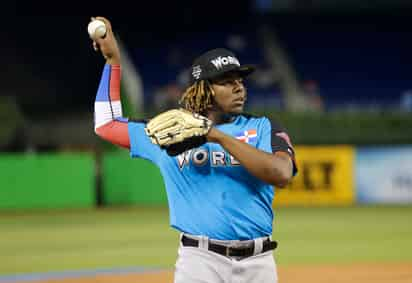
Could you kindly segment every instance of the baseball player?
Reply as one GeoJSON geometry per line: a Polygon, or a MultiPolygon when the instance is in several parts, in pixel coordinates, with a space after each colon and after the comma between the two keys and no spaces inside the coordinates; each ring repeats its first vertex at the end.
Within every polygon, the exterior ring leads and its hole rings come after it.
{"type": "Polygon", "coordinates": [[[95,50],[100,50],[106,61],[97,93],[95,104],[95,132],[102,138],[112,143],[130,150],[131,157],[149,160],[159,167],[165,182],[169,207],[170,225],[180,233],[180,243],[175,267],[174,282],[269,282],[277,282],[277,272],[272,252],[278,244],[272,238],[272,226],[273,218],[272,203],[275,187],[285,187],[297,172],[293,148],[287,133],[267,117],[255,117],[243,113],[246,97],[246,89],[242,79],[254,71],[254,67],[241,65],[238,59],[231,51],[221,48],[210,50],[194,60],[191,75],[191,84],[181,96],[182,109],[174,109],[161,113],[147,121],[134,121],[122,117],[120,94],[120,81],[121,77],[120,54],[110,23],[106,18],[97,17],[106,23],[107,31],[105,38],[96,39],[93,43],[95,50]]]}

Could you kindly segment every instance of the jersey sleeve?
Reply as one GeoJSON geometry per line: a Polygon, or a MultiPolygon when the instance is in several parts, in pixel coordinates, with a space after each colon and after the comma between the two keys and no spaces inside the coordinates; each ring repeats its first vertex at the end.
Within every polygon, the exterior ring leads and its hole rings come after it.
{"type": "Polygon", "coordinates": [[[263,146],[265,151],[275,153],[280,151],[285,152],[291,157],[293,164],[293,177],[298,171],[295,156],[295,151],[293,145],[289,136],[284,128],[277,123],[266,118],[262,124],[262,130],[261,128],[263,138],[262,140],[264,144],[263,146]]]}
{"type": "Polygon", "coordinates": [[[162,151],[158,146],[151,143],[144,130],[146,122],[144,120],[136,121],[122,117],[122,109],[120,93],[120,86],[121,70],[120,65],[113,65],[105,64],[95,100],[94,124],[96,134],[102,138],[114,144],[130,149],[130,153],[132,157],[140,157],[156,163],[162,151]]]}
{"type": "Polygon", "coordinates": [[[122,116],[122,107],[120,97],[120,84],[121,70],[120,65],[113,65],[105,64],[97,92],[94,107],[94,127],[95,133],[104,139],[114,144],[122,147],[129,148],[130,146],[128,131],[128,119],[123,117],[122,116]]]}
{"type": "Polygon", "coordinates": [[[144,120],[136,121],[130,120],[128,123],[128,128],[130,144],[130,155],[135,158],[137,157],[145,159],[157,164],[161,156],[165,152],[160,147],[152,143],[150,139],[146,134],[144,129],[146,124],[144,120]]]}

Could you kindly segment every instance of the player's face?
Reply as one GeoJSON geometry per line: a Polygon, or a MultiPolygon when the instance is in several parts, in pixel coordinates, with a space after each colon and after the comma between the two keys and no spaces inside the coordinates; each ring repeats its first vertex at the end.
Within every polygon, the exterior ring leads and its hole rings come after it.
{"type": "Polygon", "coordinates": [[[214,100],[214,106],[224,113],[235,114],[239,114],[243,112],[245,101],[246,103],[246,89],[243,83],[243,80],[238,73],[228,73],[221,77],[211,81],[213,89],[215,93],[214,100]]]}

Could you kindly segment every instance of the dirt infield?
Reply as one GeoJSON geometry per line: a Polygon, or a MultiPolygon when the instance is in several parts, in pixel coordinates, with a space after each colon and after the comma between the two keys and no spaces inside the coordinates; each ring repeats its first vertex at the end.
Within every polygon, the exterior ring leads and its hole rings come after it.
{"type": "MultiPolygon", "coordinates": [[[[383,264],[363,264],[331,265],[297,266],[279,267],[279,283],[298,283],[302,282],[309,283],[345,283],[349,282],[354,283],[408,283],[412,282],[412,263],[387,263],[383,264]]],[[[116,283],[120,282],[125,283],[154,283],[173,282],[173,271],[164,271],[162,272],[155,272],[133,273],[117,275],[100,275],[78,278],[72,278],[38,281],[35,282],[42,283],[116,283]]]]}

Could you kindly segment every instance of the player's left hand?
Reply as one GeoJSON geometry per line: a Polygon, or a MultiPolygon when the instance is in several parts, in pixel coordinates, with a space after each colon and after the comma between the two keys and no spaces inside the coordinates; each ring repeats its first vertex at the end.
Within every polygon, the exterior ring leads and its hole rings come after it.
{"type": "Polygon", "coordinates": [[[148,122],[145,128],[146,133],[154,144],[166,149],[169,155],[177,155],[189,149],[199,146],[207,141],[206,137],[212,126],[212,121],[201,115],[182,109],[174,109],[162,113],[156,116],[148,122]]]}

